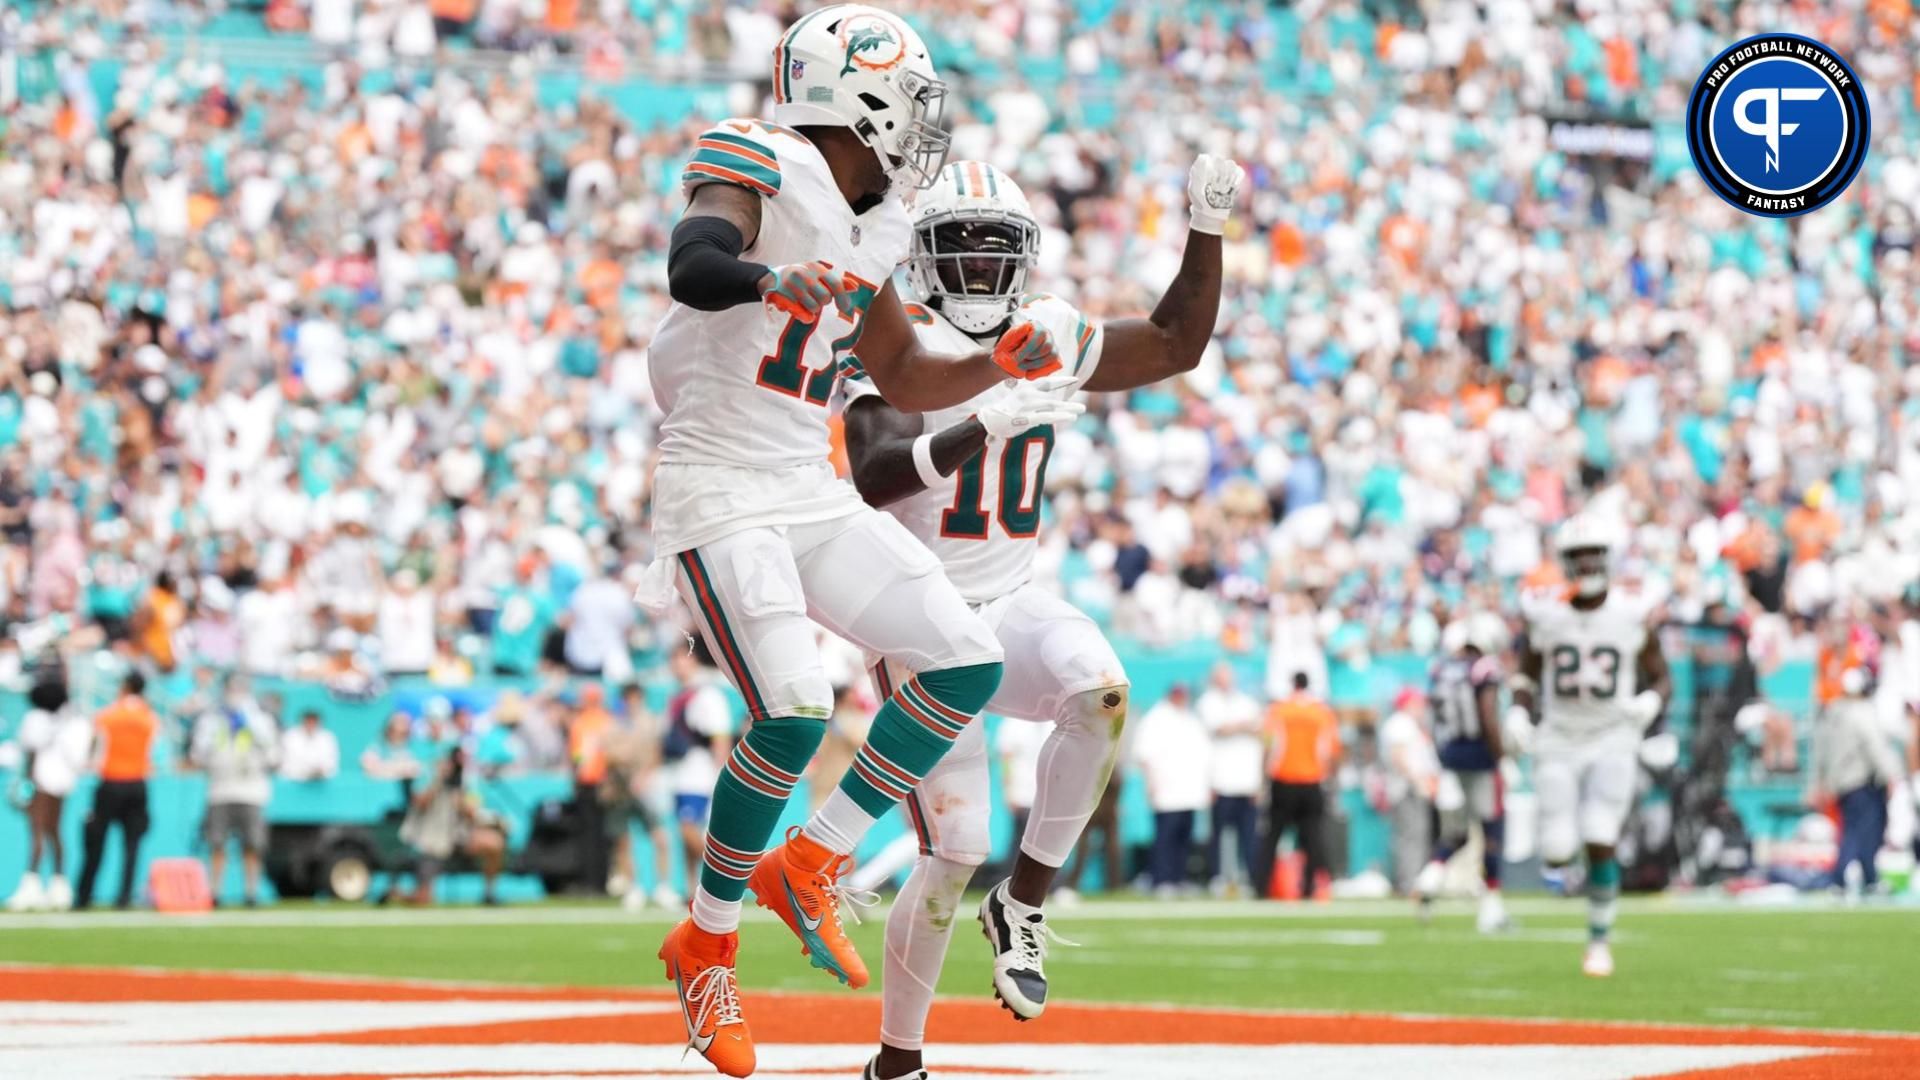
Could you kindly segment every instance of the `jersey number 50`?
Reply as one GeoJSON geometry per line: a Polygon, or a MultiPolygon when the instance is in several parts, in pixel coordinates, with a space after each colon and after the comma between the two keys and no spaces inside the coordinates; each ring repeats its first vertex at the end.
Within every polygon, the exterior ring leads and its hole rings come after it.
{"type": "Polygon", "coordinates": [[[829,401],[842,356],[851,351],[863,331],[865,313],[879,292],[876,285],[847,272],[845,279],[854,289],[850,296],[852,312],[839,312],[841,318],[853,324],[848,332],[830,343],[831,359],[827,366],[809,372],[804,365],[805,354],[812,335],[826,316],[824,309],[810,323],[791,316],[778,338],[775,353],[763,357],[756,378],[757,384],[824,408],[829,401]]]}
{"type": "MultiPolygon", "coordinates": [[[[1000,480],[998,514],[1003,529],[1011,539],[1036,536],[1040,517],[1040,494],[1046,465],[1055,441],[1052,426],[1041,426],[1012,437],[1003,445],[999,458],[1000,480]]],[[[941,535],[945,537],[984,540],[989,536],[988,508],[984,505],[984,470],[989,448],[984,448],[969,459],[957,471],[955,504],[941,513],[941,535]]]]}

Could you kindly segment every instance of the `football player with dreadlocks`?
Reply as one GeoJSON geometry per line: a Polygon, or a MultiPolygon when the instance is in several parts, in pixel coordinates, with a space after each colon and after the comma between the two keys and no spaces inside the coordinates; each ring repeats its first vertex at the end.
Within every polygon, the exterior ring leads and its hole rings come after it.
{"type": "MultiPolygon", "coordinates": [[[[1149,385],[1195,368],[1212,336],[1221,292],[1223,230],[1245,173],[1231,160],[1201,154],[1189,174],[1190,227],[1180,271],[1150,316],[1095,323],[1059,297],[1025,292],[1041,231],[1023,193],[1009,176],[983,162],[952,162],[916,202],[910,276],[921,302],[906,307],[923,347],[948,352],[976,348],[1022,325],[1044,325],[1058,344],[1064,371],[1040,380],[1004,384],[961,404],[922,415],[901,410],[861,370],[867,343],[856,348],[848,380],[847,441],[854,481],[867,502],[887,509],[938,556],[949,578],[992,628],[1006,656],[1002,682],[986,709],[1019,722],[1052,722],[1038,765],[1037,792],[1010,879],[992,885],[977,916],[994,955],[994,993],[1019,1020],[1037,1018],[1047,1003],[1045,897],[1109,783],[1126,714],[1129,684],[1120,662],[1094,621],[1032,580],[1046,469],[1057,424],[1072,423],[1083,407],[1066,399],[1076,391],[1113,392],[1149,385]]],[[[905,803],[922,852],[888,919],[880,1053],[865,1071],[872,1080],[920,1079],[923,1030],[964,888],[989,853],[990,793],[985,736],[977,723],[960,732],[951,753],[920,781],[905,803]]],[[[881,694],[896,693],[907,672],[893,659],[876,659],[872,670],[881,694]]]]}

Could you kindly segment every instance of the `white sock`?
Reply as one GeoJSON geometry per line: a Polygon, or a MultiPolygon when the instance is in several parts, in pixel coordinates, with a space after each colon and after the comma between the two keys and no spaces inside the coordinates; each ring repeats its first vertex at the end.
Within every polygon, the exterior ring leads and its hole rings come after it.
{"type": "Polygon", "coordinates": [[[803,826],[802,834],[836,854],[849,855],[876,820],[837,787],[803,826]]]}
{"type": "Polygon", "coordinates": [[[1053,730],[1043,744],[1038,761],[1036,795],[1021,842],[1021,852],[1045,865],[1059,869],[1074,850],[1112,775],[1127,699],[1123,688],[1103,688],[1072,696],[1062,706],[1053,730]],[[1114,706],[1106,704],[1108,697],[1116,698],[1114,706]]]}
{"type": "Polygon", "coordinates": [[[728,901],[715,897],[702,886],[697,888],[691,903],[691,914],[696,926],[710,934],[730,934],[736,932],[741,920],[742,900],[728,901]]]}
{"type": "Polygon", "coordinates": [[[896,899],[887,918],[880,1037],[884,1044],[905,1050],[922,1050],[926,1023],[963,894],[976,868],[931,856],[921,856],[896,899]]]}

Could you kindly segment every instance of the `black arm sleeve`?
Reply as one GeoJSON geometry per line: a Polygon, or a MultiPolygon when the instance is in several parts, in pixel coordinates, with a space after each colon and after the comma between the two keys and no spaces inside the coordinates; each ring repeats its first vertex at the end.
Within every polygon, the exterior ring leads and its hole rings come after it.
{"type": "Polygon", "coordinates": [[[738,259],[743,249],[743,237],[735,225],[718,217],[704,216],[681,219],[672,232],[668,264],[670,296],[676,301],[702,311],[717,311],[761,301],[758,282],[769,271],[767,266],[738,259]]]}

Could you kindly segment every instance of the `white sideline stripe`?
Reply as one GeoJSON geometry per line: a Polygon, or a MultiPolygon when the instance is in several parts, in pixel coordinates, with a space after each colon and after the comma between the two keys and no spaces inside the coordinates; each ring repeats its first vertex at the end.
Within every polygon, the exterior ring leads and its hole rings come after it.
{"type": "MultiPolygon", "coordinates": [[[[551,925],[668,925],[685,917],[683,911],[654,909],[630,914],[613,905],[572,907],[530,904],[491,908],[379,909],[346,905],[169,915],[152,912],[103,912],[44,914],[0,914],[0,932],[85,929],[312,928],[325,927],[551,925]]],[[[1402,901],[1339,901],[1323,904],[1291,904],[1250,901],[1136,901],[1128,900],[1049,908],[1050,915],[1062,927],[1108,922],[1195,922],[1256,919],[1276,921],[1405,917],[1410,926],[1415,919],[1410,905],[1402,901]]],[[[1802,905],[1752,905],[1722,898],[1677,900],[1650,898],[1622,900],[1620,912],[1627,919],[1638,915],[1722,917],[1767,914],[1866,916],[1920,914],[1920,905],[1897,904],[1844,907],[1837,901],[1811,900],[1802,905]]],[[[1531,898],[1507,901],[1508,910],[1515,915],[1565,916],[1584,910],[1584,898],[1531,898]]],[[[1437,916],[1469,915],[1474,909],[1468,901],[1436,906],[1437,916]]],[[[742,917],[772,923],[777,917],[752,907],[742,917]]],[[[886,905],[875,911],[883,918],[886,905]]]]}
{"type": "MultiPolygon", "coordinates": [[[[1317,945],[1358,947],[1377,947],[1386,944],[1388,935],[1385,930],[1368,930],[1260,929],[1239,931],[1174,929],[1131,930],[1121,934],[1099,934],[1083,935],[1080,943],[1094,949],[1104,946],[1131,948],[1141,945],[1202,948],[1237,948],[1251,946],[1284,946],[1317,945]]],[[[1062,956],[1068,958],[1080,955],[1072,952],[1062,956]]]]}
{"type": "MultiPolygon", "coordinates": [[[[1559,1045],[1514,1046],[1297,1044],[1279,1046],[1130,1044],[1011,1044],[940,1047],[928,1053],[943,1080],[1000,1080],[1010,1068],[1036,1077],[1081,1080],[1138,1080],[1142,1077],[1221,1080],[1270,1080],[1277,1075],[1310,1076],[1320,1080],[1372,1080],[1377,1077],[1418,1075],[1424,1080],[1616,1080],[1778,1062],[1824,1053],[1793,1046],[1559,1045]]],[[[680,1047],[642,1044],[384,1045],[313,1044],[135,1045],[105,1043],[57,1050],[0,1049],[0,1074],[22,1080],[85,1077],[89,1080],[145,1080],[186,1076],[321,1075],[344,1073],[466,1075],[494,1080],[521,1077],[555,1078],[613,1071],[632,1077],[673,1076],[712,1077],[712,1068],[697,1057],[683,1057],[680,1047]]],[[[842,1080],[857,1073],[873,1051],[870,1042],[814,1045],[763,1044],[757,1049],[761,1067],[804,1080],[842,1080]]]]}

